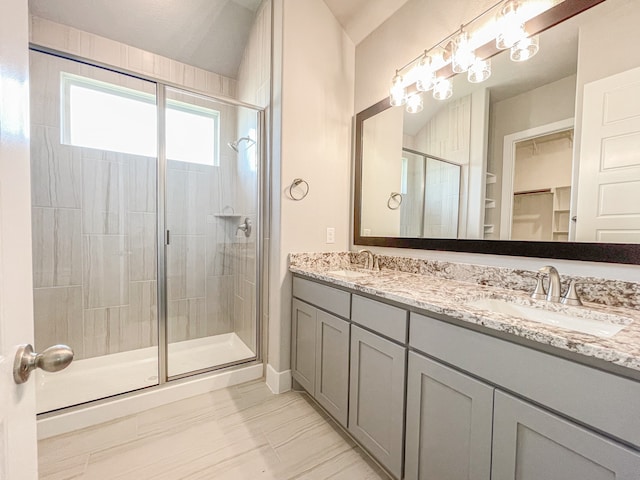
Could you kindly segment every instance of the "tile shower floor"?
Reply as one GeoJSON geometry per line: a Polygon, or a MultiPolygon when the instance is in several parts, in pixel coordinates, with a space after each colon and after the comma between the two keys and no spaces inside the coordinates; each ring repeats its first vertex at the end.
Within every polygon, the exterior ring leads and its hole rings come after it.
{"type": "Polygon", "coordinates": [[[110,479],[164,479],[169,480],[192,479],[238,480],[247,479],[341,479],[348,480],[389,479],[387,475],[368,458],[304,393],[290,392],[279,395],[272,394],[263,382],[252,382],[180,401],[94,427],[48,439],[39,442],[40,480],[89,479],[93,480],[110,479]]]}
{"type": "MultiPolygon", "coordinates": [[[[36,370],[36,390],[37,412],[41,413],[154,385],[158,384],[158,353],[157,346],[74,361],[63,372],[47,373],[40,369],[36,370]]],[[[170,376],[172,376],[255,357],[253,351],[234,333],[218,335],[169,344],[168,367],[170,376]]]]}

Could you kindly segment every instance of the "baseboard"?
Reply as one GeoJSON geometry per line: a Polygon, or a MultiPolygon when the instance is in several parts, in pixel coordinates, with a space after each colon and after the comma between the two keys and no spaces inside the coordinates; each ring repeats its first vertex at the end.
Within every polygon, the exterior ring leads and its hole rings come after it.
{"type": "Polygon", "coordinates": [[[142,391],[105,400],[85,406],[80,406],[61,413],[48,414],[37,419],[38,440],[70,432],[141,412],[149,409],[198,395],[262,378],[263,374],[263,364],[256,364],[228,371],[196,376],[188,379],[168,383],[142,391]]]}
{"type": "Polygon", "coordinates": [[[287,370],[282,372],[278,372],[269,364],[267,364],[266,371],[266,383],[269,388],[273,393],[278,394],[286,392],[291,390],[292,383],[291,370],[287,370]]]}

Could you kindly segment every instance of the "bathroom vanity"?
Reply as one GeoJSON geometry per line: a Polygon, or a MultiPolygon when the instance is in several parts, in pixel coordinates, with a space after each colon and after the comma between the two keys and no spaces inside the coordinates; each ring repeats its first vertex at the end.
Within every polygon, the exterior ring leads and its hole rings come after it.
{"type": "MultiPolygon", "coordinates": [[[[383,258],[381,271],[366,270],[351,262],[358,257],[348,254],[298,254],[290,256],[293,276],[292,341],[292,377],[339,423],[397,479],[464,479],[481,480],[600,479],[637,480],[640,476],[640,315],[637,308],[628,308],[638,298],[629,285],[624,286],[628,296],[621,306],[608,307],[588,302],[586,307],[572,307],[529,298],[527,281],[518,289],[505,288],[498,279],[507,271],[494,271],[489,285],[455,280],[456,270],[476,267],[444,265],[427,272],[434,264],[419,266],[420,261],[394,264],[391,256],[383,258]],[[587,333],[520,318],[509,311],[492,310],[487,300],[533,308],[554,317],[571,316],[588,325],[592,321],[622,326],[615,334],[607,331],[587,333]]],[[[585,290],[588,300],[594,295],[585,290]]]]}

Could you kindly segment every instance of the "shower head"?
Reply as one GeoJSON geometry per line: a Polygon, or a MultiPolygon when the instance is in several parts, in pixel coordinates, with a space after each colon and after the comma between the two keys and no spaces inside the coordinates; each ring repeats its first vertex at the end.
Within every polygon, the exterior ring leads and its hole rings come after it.
{"type": "Polygon", "coordinates": [[[232,142],[229,142],[227,145],[237,153],[239,152],[239,144],[244,141],[248,142],[248,147],[254,145],[256,142],[249,137],[242,137],[232,142]]]}

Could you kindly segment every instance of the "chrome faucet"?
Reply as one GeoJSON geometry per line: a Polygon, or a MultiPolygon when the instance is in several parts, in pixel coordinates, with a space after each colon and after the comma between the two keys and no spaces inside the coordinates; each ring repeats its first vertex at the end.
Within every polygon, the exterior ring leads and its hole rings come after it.
{"type": "Polygon", "coordinates": [[[561,285],[559,273],[555,267],[547,265],[539,269],[539,273],[547,275],[549,279],[549,283],[546,295],[546,300],[552,302],[556,303],[560,302],[561,298],[561,285]]]}
{"type": "Polygon", "coordinates": [[[363,249],[358,251],[359,254],[366,254],[367,256],[364,268],[371,270],[379,271],[380,268],[377,256],[367,249],[363,249]]]}

